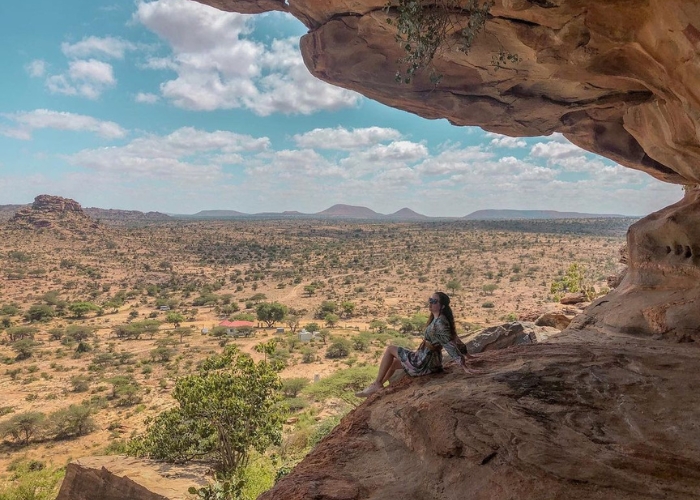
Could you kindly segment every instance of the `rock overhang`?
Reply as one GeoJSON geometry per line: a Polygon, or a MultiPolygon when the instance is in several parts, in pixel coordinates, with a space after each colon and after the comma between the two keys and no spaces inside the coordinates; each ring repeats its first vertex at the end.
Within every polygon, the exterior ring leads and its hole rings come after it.
{"type": "MultiPolygon", "coordinates": [[[[196,0],[223,10],[244,13],[255,13],[275,10],[289,12],[310,28],[299,44],[304,60],[312,74],[329,83],[355,91],[387,105],[431,119],[445,118],[455,125],[481,127],[486,130],[512,136],[546,136],[558,131],[578,146],[666,182],[688,185],[700,184],[700,35],[700,4],[687,0],[627,0],[622,2],[567,0],[496,0],[487,23],[468,54],[459,51],[456,43],[448,43],[433,59],[434,71],[442,77],[437,87],[427,71],[419,72],[409,85],[395,81],[403,53],[395,38],[395,9],[387,9],[385,0],[196,0]],[[493,65],[493,55],[503,50],[519,55],[521,61],[501,68],[493,65]]],[[[455,24],[466,23],[467,15],[455,14],[455,24]]]]}

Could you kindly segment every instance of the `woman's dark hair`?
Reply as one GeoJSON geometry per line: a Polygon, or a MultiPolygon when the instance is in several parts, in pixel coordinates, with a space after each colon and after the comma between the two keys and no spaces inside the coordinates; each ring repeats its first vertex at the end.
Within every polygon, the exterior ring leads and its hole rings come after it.
{"type": "MultiPolygon", "coordinates": [[[[456,328],[453,313],[450,306],[450,299],[448,295],[440,291],[436,291],[435,293],[438,297],[439,304],[441,305],[441,312],[445,317],[448,321],[449,326],[451,335],[451,339],[457,337],[456,328]]],[[[434,317],[432,311],[428,320],[428,325],[433,321],[434,317]]]]}

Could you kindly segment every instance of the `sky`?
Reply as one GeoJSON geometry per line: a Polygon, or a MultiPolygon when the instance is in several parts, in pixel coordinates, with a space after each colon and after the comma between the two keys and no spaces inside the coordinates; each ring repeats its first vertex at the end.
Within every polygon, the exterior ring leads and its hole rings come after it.
{"type": "Polygon", "coordinates": [[[575,147],[560,135],[536,138],[509,138],[470,127],[454,127],[445,120],[428,120],[379,104],[353,92],[331,86],[312,77],[303,64],[297,42],[307,29],[293,17],[279,12],[253,16],[226,13],[190,0],[123,1],[107,0],[38,0],[0,3],[0,68],[0,205],[30,203],[39,193],[73,198],[83,206],[185,214],[214,209],[253,213],[292,210],[313,214],[338,203],[362,206],[387,214],[406,207],[429,216],[460,217],[481,209],[530,209],[644,215],[680,200],[682,189],[575,147]]]}

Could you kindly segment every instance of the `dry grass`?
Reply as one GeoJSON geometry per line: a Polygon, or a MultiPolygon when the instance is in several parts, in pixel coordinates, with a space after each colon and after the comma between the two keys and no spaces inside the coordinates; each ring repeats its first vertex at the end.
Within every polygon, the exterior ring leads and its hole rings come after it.
{"type": "MultiPolygon", "coordinates": [[[[21,455],[62,465],[71,458],[101,453],[112,440],[126,438],[143,428],[143,420],[173,404],[169,394],[177,377],[190,372],[202,358],[221,349],[218,340],[200,333],[203,327],[211,328],[226,317],[224,303],[236,304],[242,312],[254,313],[252,297],[258,293],[298,311],[302,325],[323,320],[313,318],[323,301],[350,302],[355,306],[352,315],[341,317],[332,334],[351,338],[367,330],[369,322],[426,311],[426,298],[437,289],[452,293],[454,313],[462,331],[553,308],[548,287],[573,262],[585,265],[592,283],[602,291],[606,276],[619,270],[618,253],[628,221],[522,222],[363,223],[259,220],[247,221],[171,222],[132,227],[104,226],[95,231],[16,230],[5,224],[0,227],[0,307],[16,305],[19,313],[2,316],[15,325],[26,324],[22,316],[32,305],[45,303],[48,292],[67,304],[86,300],[104,308],[81,319],[60,315],[46,322],[37,322],[36,347],[31,358],[18,362],[5,334],[0,345],[0,390],[4,398],[0,407],[9,407],[15,412],[0,418],[0,424],[18,413],[31,410],[47,413],[90,399],[96,407],[97,431],[73,440],[36,442],[26,447],[1,446],[0,470],[21,455]],[[194,332],[180,343],[176,336],[171,339],[172,358],[166,362],[152,361],[151,351],[166,340],[173,325],[163,324],[153,339],[125,340],[115,338],[112,327],[151,317],[163,321],[166,313],[157,309],[157,301],[169,301],[190,320],[182,324],[194,332]],[[77,356],[74,346],[50,339],[49,330],[73,324],[94,326],[96,333],[88,342],[92,350],[77,356]],[[109,379],[117,375],[131,375],[139,385],[140,402],[122,407],[108,397],[113,389],[109,379]],[[207,292],[219,297],[219,305],[196,307],[191,303],[207,292]],[[88,380],[88,391],[74,393],[71,378],[81,375],[88,380]],[[124,299],[118,306],[105,306],[117,296],[124,299]]],[[[319,340],[310,346],[291,345],[287,336],[288,367],[282,373],[283,378],[324,376],[352,364],[374,364],[386,339],[372,342],[366,352],[354,352],[344,360],[327,360],[319,340]],[[304,349],[312,352],[314,362],[302,363],[304,349]]],[[[269,330],[259,330],[255,338],[232,340],[254,355],[253,346],[276,335],[269,330]]]]}

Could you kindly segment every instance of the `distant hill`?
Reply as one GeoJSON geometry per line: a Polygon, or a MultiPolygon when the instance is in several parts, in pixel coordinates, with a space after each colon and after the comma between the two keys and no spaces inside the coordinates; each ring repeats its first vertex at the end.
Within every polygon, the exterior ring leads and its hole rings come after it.
{"type": "Polygon", "coordinates": [[[597,214],[573,212],[562,212],[551,210],[509,210],[505,209],[501,210],[491,209],[489,210],[481,210],[473,212],[462,218],[469,220],[507,220],[530,219],[575,219],[598,218],[624,218],[629,216],[614,214],[597,214]]]}
{"type": "Polygon", "coordinates": [[[375,219],[382,218],[382,215],[366,207],[348,205],[340,204],[336,204],[329,208],[313,215],[324,217],[352,218],[363,219],[375,219]]]}
{"type": "Polygon", "coordinates": [[[124,222],[147,221],[160,221],[171,220],[171,217],[163,213],[150,211],[146,213],[134,210],[104,209],[93,207],[88,208],[84,208],[83,211],[92,218],[96,220],[108,222],[124,222]]]}
{"type": "Polygon", "coordinates": [[[232,210],[204,210],[190,216],[191,217],[216,218],[237,217],[242,216],[249,215],[238,211],[232,210]]]}
{"type": "Polygon", "coordinates": [[[16,212],[22,208],[28,207],[30,205],[0,205],[0,221],[5,221],[9,220],[13,217],[16,212]]]}
{"type": "Polygon", "coordinates": [[[429,219],[429,217],[418,213],[408,208],[403,208],[392,214],[387,215],[384,217],[388,219],[407,220],[424,220],[429,219]]]}

